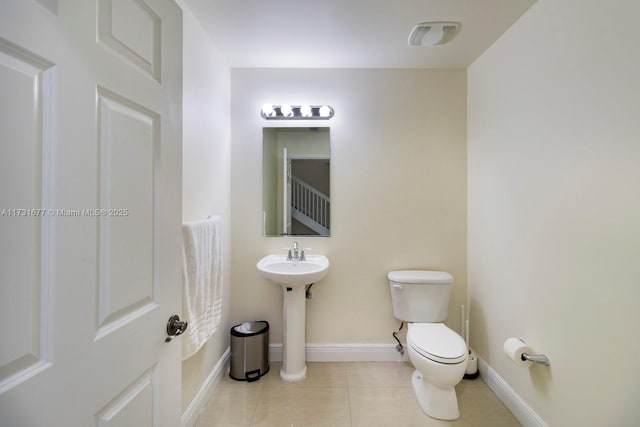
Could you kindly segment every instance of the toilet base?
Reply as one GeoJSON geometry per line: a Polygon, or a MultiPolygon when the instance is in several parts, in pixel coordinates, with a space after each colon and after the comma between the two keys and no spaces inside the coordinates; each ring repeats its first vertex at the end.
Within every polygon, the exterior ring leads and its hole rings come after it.
{"type": "Polygon", "coordinates": [[[418,401],[423,411],[430,417],[443,420],[455,420],[460,416],[455,388],[451,387],[444,388],[424,381],[422,375],[419,371],[415,370],[412,376],[412,384],[418,401]]]}

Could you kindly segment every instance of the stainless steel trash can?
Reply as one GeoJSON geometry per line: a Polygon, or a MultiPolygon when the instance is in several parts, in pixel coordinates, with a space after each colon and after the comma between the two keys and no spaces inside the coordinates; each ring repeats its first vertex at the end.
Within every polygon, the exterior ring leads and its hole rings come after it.
{"type": "Polygon", "coordinates": [[[231,354],[230,363],[230,377],[235,380],[252,382],[257,380],[269,371],[268,349],[269,337],[269,323],[266,321],[256,321],[252,322],[247,322],[233,326],[230,331],[230,350],[231,354]]]}

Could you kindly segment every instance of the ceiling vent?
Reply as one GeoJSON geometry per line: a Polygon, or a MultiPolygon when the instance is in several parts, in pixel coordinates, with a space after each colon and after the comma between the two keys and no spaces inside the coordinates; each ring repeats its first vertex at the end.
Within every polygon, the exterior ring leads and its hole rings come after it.
{"type": "Polygon", "coordinates": [[[411,46],[432,46],[441,45],[446,43],[453,39],[458,32],[460,27],[460,23],[454,22],[425,22],[417,25],[413,28],[409,36],[408,43],[411,46]]]}

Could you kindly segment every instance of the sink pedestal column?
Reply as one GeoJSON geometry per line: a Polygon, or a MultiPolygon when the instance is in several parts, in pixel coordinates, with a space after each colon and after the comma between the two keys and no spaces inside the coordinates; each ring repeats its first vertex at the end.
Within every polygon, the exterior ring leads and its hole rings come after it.
{"type": "Polygon", "coordinates": [[[283,290],[283,318],[284,322],[283,355],[283,361],[280,375],[283,380],[291,382],[300,381],[304,379],[306,375],[305,339],[306,321],[306,309],[305,286],[300,286],[288,287],[282,284],[283,290]]]}

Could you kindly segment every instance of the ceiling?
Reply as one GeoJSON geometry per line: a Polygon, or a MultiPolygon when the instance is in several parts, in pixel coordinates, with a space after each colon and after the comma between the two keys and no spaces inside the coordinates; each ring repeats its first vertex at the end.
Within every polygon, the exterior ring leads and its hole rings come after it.
{"type": "Polygon", "coordinates": [[[536,0],[324,0],[320,1],[302,0],[184,0],[222,52],[232,67],[367,68],[466,68],[520,17],[536,0]],[[447,45],[426,47],[411,47],[406,43],[413,25],[427,21],[456,21],[462,24],[459,34],[447,45]]]}

